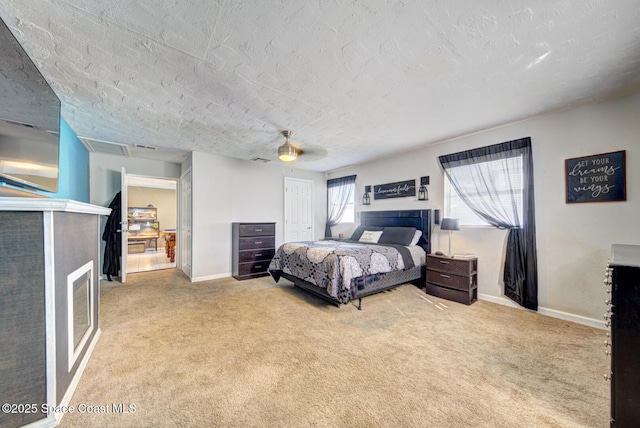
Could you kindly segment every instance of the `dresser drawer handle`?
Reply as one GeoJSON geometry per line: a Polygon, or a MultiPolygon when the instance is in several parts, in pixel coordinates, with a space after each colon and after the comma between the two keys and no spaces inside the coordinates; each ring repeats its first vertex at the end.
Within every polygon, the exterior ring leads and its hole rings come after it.
{"type": "Polygon", "coordinates": [[[258,269],[262,268],[262,265],[254,265],[254,269],[258,269]]]}
{"type": "Polygon", "coordinates": [[[255,244],[262,244],[262,241],[255,241],[255,244]]]}
{"type": "Polygon", "coordinates": [[[452,276],[441,274],[440,273],[440,277],[450,279],[451,277],[452,276]]]}
{"type": "Polygon", "coordinates": [[[449,263],[451,262],[447,261],[440,260],[439,262],[442,264],[451,264],[449,263]]]}
{"type": "Polygon", "coordinates": [[[256,253],[255,256],[256,257],[262,256],[262,253],[256,253]]]}
{"type": "Polygon", "coordinates": [[[263,231],[261,230],[263,229],[256,229],[258,228],[254,229],[254,231],[259,232],[263,231]]]}

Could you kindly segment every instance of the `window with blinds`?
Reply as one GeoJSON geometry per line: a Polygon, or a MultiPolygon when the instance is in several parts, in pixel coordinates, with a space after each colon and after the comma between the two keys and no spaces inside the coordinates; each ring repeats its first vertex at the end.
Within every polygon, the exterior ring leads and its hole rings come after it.
{"type": "MultiPolygon", "coordinates": [[[[522,224],[523,180],[523,168],[522,155],[508,158],[476,163],[469,165],[463,165],[450,168],[449,173],[459,181],[468,199],[475,200],[488,197],[487,193],[480,190],[486,186],[475,186],[476,181],[486,177],[492,181],[492,186],[499,190],[493,197],[499,198],[496,204],[492,204],[493,209],[508,210],[508,212],[502,212],[500,217],[517,218],[518,224],[522,224]]],[[[488,222],[474,212],[460,197],[450,182],[449,178],[445,173],[445,187],[444,191],[445,201],[445,216],[459,219],[460,226],[489,226],[488,222]]]]}

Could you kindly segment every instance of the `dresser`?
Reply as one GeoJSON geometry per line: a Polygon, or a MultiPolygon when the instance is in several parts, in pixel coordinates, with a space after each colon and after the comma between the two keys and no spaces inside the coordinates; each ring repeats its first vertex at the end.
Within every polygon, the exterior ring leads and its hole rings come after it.
{"type": "Polygon", "coordinates": [[[610,391],[611,402],[610,413],[610,426],[623,428],[639,426],[640,417],[640,246],[630,245],[613,245],[608,267],[605,273],[605,284],[611,297],[607,300],[607,310],[604,316],[606,323],[611,329],[607,336],[611,337],[605,341],[605,353],[611,356],[611,372],[606,374],[604,378],[611,382],[610,391]]]}
{"type": "Polygon", "coordinates": [[[473,257],[457,258],[452,258],[448,256],[438,255],[427,255],[426,274],[426,292],[432,295],[468,305],[474,303],[477,299],[477,258],[473,257]]]}
{"type": "Polygon", "coordinates": [[[232,273],[233,277],[239,280],[243,280],[268,275],[267,269],[275,253],[275,223],[232,223],[232,273]]]}

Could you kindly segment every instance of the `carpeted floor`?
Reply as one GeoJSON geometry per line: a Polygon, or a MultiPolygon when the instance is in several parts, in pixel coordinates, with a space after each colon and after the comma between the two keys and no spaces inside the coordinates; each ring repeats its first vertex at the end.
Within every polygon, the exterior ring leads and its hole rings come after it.
{"type": "Polygon", "coordinates": [[[70,427],[414,427],[608,427],[609,384],[602,379],[609,363],[603,352],[604,331],[483,301],[467,306],[434,298],[411,284],[363,299],[363,312],[350,305],[337,308],[311,296],[282,279],[278,285],[269,277],[239,282],[231,278],[192,284],[178,271],[173,269],[130,275],[126,284],[102,281],[101,310],[102,335],[70,404],[77,409],[105,410],[109,413],[76,413],[64,415],[60,427],[70,427]],[[135,412],[117,413],[118,405],[135,412]]]}

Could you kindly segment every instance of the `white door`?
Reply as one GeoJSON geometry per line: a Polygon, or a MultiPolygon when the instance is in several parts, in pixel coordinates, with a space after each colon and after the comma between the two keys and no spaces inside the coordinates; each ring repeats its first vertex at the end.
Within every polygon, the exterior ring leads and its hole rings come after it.
{"type": "Polygon", "coordinates": [[[192,220],[192,180],[191,169],[189,169],[181,176],[180,215],[180,224],[179,243],[178,247],[179,251],[179,262],[182,271],[191,279],[191,270],[192,256],[191,252],[192,242],[191,236],[192,220]]]}
{"type": "Polygon", "coordinates": [[[313,206],[313,181],[309,180],[285,177],[285,242],[309,241],[314,239],[313,206]]]}
{"type": "Polygon", "coordinates": [[[121,167],[121,219],[120,223],[121,227],[121,261],[120,265],[121,279],[122,284],[126,282],[127,270],[128,240],[128,216],[127,218],[128,209],[127,187],[128,185],[125,167],[121,167]]]}

